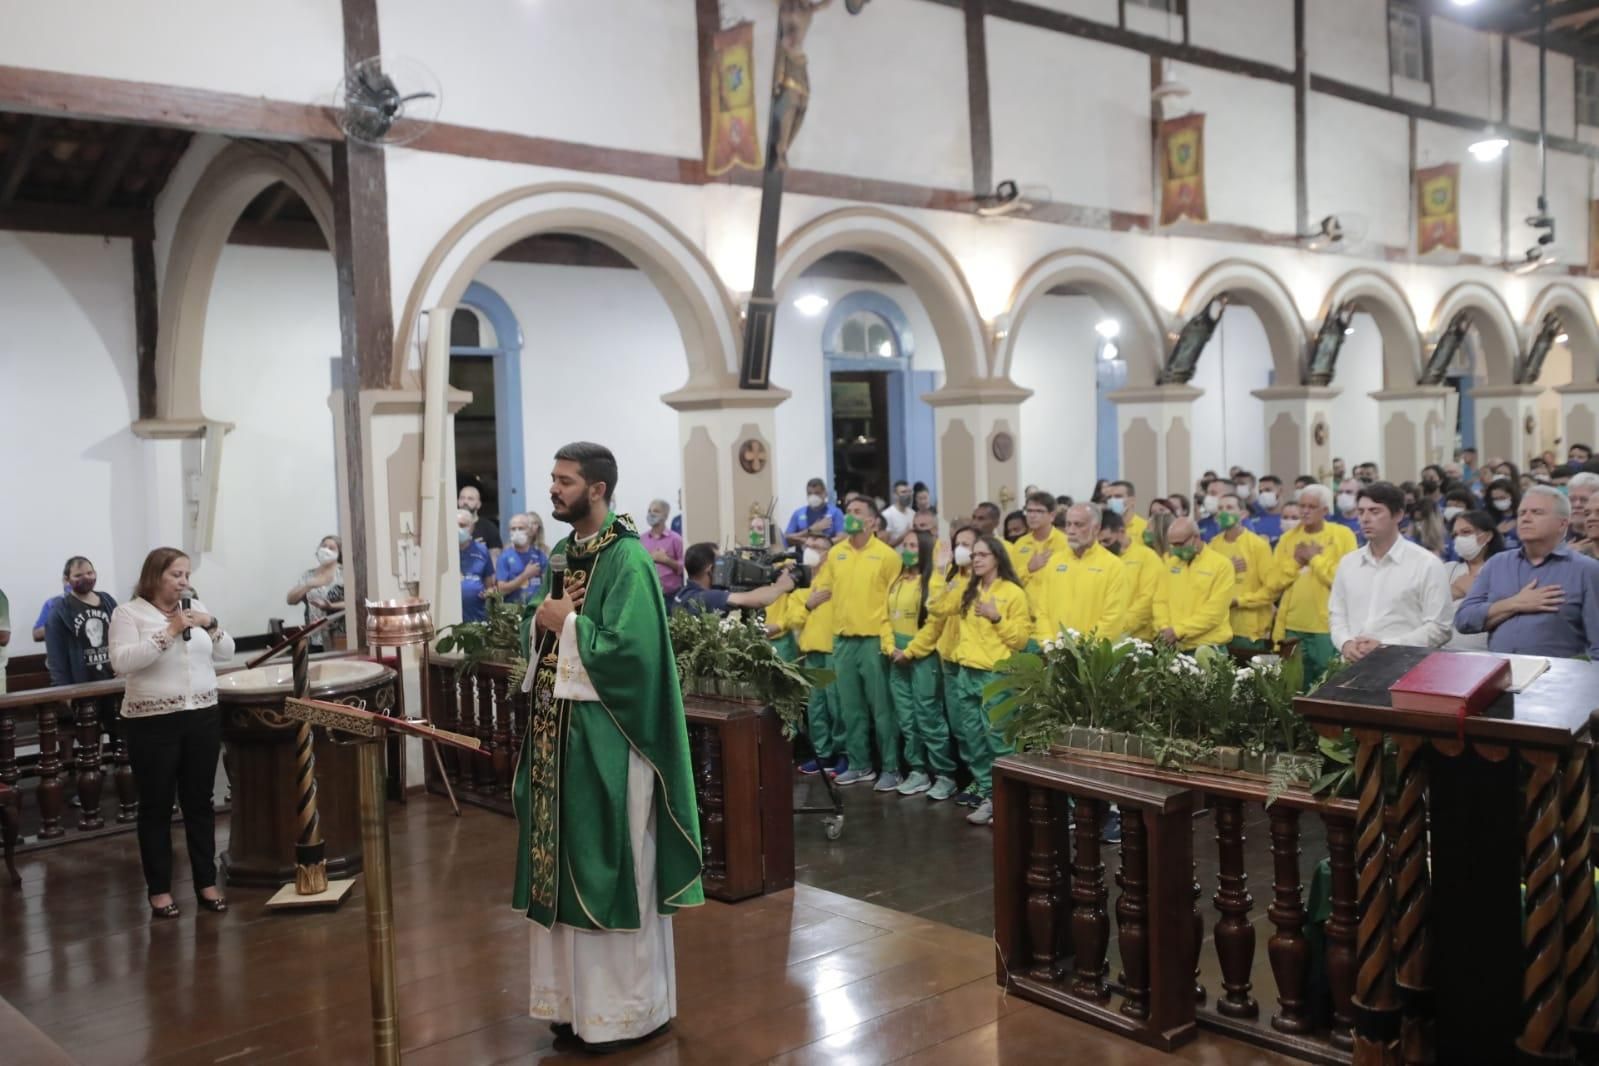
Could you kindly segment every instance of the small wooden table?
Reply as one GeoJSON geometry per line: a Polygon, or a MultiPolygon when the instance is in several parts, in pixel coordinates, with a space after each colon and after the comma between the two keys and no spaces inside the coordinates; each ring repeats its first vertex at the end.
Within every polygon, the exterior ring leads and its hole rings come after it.
{"type": "Polygon", "coordinates": [[[1599,702],[1599,664],[1559,659],[1522,694],[1504,694],[1484,715],[1463,719],[1394,709],[1387,688],[1432,651],[1423,648],[1383,647],[1295,704],[1323,736],[1352,731],[1357,743],[1356,853],[1359,917],[1356,945],[1355,1063],[1569,1061],[1574,1049],[1594,1045],[1598,994],[1589,817],[1592,743],[1589,720],[1599,702]],[[1383,764],[1385,736],[1393,742],[1395,801],[1388,801],[1383,764]]]}
{"type": "Polygon", "coordinates": [[[793,887],[795,866],[793,816],[794,767],[791,742],[783,737],[781,721],[772,709],[755,702],[691,696],[684,700],[699,811],[704,861],[703,885],[707,896],[727,903],[793,887]]]}

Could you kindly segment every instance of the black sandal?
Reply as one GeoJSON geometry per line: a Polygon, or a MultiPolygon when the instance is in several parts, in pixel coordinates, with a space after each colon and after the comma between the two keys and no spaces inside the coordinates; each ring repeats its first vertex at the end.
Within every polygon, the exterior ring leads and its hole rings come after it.
{"type": "Polygon", "coordinates": [[[170,919],[179,917],[180,913],[179,907],[175,901],[168,903],[165,907],[159,908],[152,904],[150,906],[153,919],[170,919]]]}
{"type": "Polygon", "coordinates": [[[226,912],[228,907],[227,901],[225,897],[219,895],[217,898],[207,898],[203,896],[198,897],[198,903],[200,907],[211,912],[220,914],[226,912]]]}

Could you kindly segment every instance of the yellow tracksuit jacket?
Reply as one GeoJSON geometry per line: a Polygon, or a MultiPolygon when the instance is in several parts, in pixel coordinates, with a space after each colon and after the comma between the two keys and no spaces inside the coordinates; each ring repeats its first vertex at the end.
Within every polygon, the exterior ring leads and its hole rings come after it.
{"type": "Polygon", "coordinates": [[[1155,634],[1153,623],[1154,599],[1157,587],[1165,572],[1164,563],[1156,553],[1139,540],[1131,542],[1123,552],[1121,558],[1127,573],[1128,589],[1128,606],[1122,622],[1122,627],[1128,636],[1147,641],[1152,640],[1155,634]]]}
{"type": "Polygon", "coordinates": [[[1118,639],[1125,633],[1124,620],[1129,604],[1127,568],[1120,558],[1096,542],[1079,556],[1070,549],[1054,555],[1027,586],[1029,604],[1034,617],[1034,637],[1040,642],[1057,638],[1062,629],[1075,630],[1082,634],[1118,639]]]}
{"type": "Polygon", "coordinates": [[[1037,552],[1050,551],[1053,558],[1069,553],[1070,549],[1064,534],[1061,530],[1051,527],[1049,535],[1043,542],[1038,541],[1030,530],[1014,544],[1007,544],[1007,550],[1013,567],[1022,586],[1026,588],[1036,574],[1029,569],[1030,564],[1037,552]]]}
{"type": "Polygon", "coordinates": [[[825,566],[813,581],[813,589],[831,589],[835,637],[876,637],[887,655],[894,650],[893,632],[888,619],[888,589],[903,567],[898,553],[876,537],[867,537],[864,547],[856,548],[848,539],[837,544],[828,552],[825,566]]]}
{"type": "Polygon", "coordinates": [[[959,640],[960,628],[956,615],[969,577],[969,572],[957,571],[952,578],[944,579],[939,593],[929,596],[927,621],[917,632],[911,643],[905,650],[909,658],[922,658],[936,651],[942,661],[952,664],[956,663],[955,655],[959,640]]]}
{"type": "Polygon", "coordinates": [[[1032,627],[1025,593],[1021,587],[998,578],[985,593],[980,589],[969,610],[960,613],[957,603],[959,635],[955,658],[962,667],[992,672],[999,663],[1027,646],[1032,627]],[[1001,616],[997,623],[978,614],[977,607],[986,598],[991,597],[1001,616]]]}
{"type": "Polygon", "coordinates": [[[1184,563],[1174,556],[1166,557],[1167,571],[1157,588],[1154,606],[1154,625],[1157,632],[1169,628],[1176,633],[1180,649],[1189,650],[1202,645],[1224,645],[1230,643],[1233,635],[1229,619],[1236,581],[1231,561],[1208,546],[1200,551],[1190,563],[1184,563]]]}
{"type": "Polygon", "coordinates": [[[1234,564],[1235,578],[1234,600],[1230,620],[1235,637],[1255,641],[1265,639],[1270,631],[1273,618],[1273,604],[1276,598],[1273,582],[1274,557],[1270,546],[1265,539],[1248,530],[1241,530],[1237,539],[1230,542],[1224,532],[1209,541],[1209,547],[1229,560],[1242,559],[1245,567],[1241,573],[1234,564]]]}
{"type": "Polygon", "coordinates": [[[1310,633],[1328,633],[1330,629],[1328,606],[1331,589],[1340,559],[1357,548],[1354,535],[1347,527],[1331,521],[1324,521],[1321,529],[1313,533],[1307,532],[1302,524],[1281,536],[1275,551],[1272,587],[1274,593],[1287,592],[1281,614],[1284,629],[1310,633]],[[1302,568],[1295,558],[1295,547],[1305,543],[1319,543],[1324,548],[1302,568]]]}
{"type": "MultiPolygon", "coordinates": [[[[888,608],[890,625],[894,636],[916,637],[922,627],[918,623],[922,602],[921,576],[918,571],[906,569],[895,580],[888,593],[888,608]]],[[[942,572],[936,570],[931,576],[928,584],[927,601],[929,606],[927,625],[933,622],[931,605],[943,593],[945,584],[942,572]]]]}

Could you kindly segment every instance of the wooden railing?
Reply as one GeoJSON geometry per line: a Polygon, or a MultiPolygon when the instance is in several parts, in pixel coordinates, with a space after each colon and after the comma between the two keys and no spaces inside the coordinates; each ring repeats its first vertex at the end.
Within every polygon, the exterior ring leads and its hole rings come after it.
{"type": "MultiPolygon", "coordinates": [[[[1067,1010],[1071,974],[1101,969],[1106,946],[1089,936],[1090,960],[1067,965],[1082,948],[1072,935],[1117,915],[1124,977],[1107,985],[1087,981],[1083,989],[1115,991],[1135,1005],[1174,979],[1173,966],[1186,975],[1195,997],[1193,1016],[1198,1025],[1311,1062],[1351,1062],[1357,907],[1354,801],[1322,801],[1297,788],[1282,794],[1267,809],[1273,875],[1266,915],[1274,931],[1264,946],[1274,989],[1269,997],[1253,984],[1259,949],[1245,859],[1245,815],[1266,802],[1265,782],[1221,774],[1165,771],[1145,763],[1101,758],[1076,752],[1052,756],[1021,756],[996,762],[996,829],[1000,829],[999,781],[1027,794],[1008,798],[1009,829],[996,833],[996,923],[1015,923],[1000,903],[1022,899],[1030,917],[1036,911],[1066,933],[1045,969],[1067,979],[1052,1005],[1067,1010]],[[1185,960],[1174,953],[1146,952],[1143,973],[1127,957],[1126,926],[1157,905],[1150,894],[1154,869],[1176,851],[1158,858],[1150,828],[1158,798],[1124,787],[1124,796],[1091,788],[1079,779],[1087,772],[1110,773],[1203,796],[1213,816],[1217,873],[1211,903],[1215,913],[1211,946],[1201,953],[1206,925],[1196,861],[1191,890],[1192,951],[1185,960]],[[1301,821],[1306,811],[1320,817],[1325,827],[1330,869],[1330,914],[1324,926],[1325,952],[1314,974],[1301,861],[1301,821]],[[1108,908],[1098,855],[1097,810],[1101,802],[1124,802],[1119,902],[1108,908]],[[1048,800],[1050,789],[1078,797],[1075,834],[1067,831],[1067,804],[1048,800]],[[1324,1017],[1312,999],[1312,988],[1326,988],[1331,1009],[1324,1017]],[[1071,870],[1071,892],[1062,891],[1071,870]]],[[[1036,948],[1004,961],[1013,973],[1037,972],[1036,948]]],[[[1148,1043],[1169,1046],[1134,1025],[1109,1026],[1148,1043]]],[[[1072,1013],[1103,1025],[1105,1020],[1071,1002],[1072,1013]]],[[[1197,822],[1188,855],[1197,853],[1197,822]]]]}

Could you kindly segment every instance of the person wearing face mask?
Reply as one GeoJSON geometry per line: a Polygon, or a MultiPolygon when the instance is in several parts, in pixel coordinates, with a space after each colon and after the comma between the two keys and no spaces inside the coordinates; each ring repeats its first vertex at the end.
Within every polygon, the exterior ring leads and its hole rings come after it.
{"type": "Polygon", "coordinates": [[[1355,478],[1346,478],[1339,484],[1334,503],[1334,508],[1327,520],[1343,526],[1354,534],[1357,546],[1364,543],[1360,525],[1356,513],[1358,505],[1358,494],[1363,484],[1355,478]]]}
{"type": "Polygon", "coordinates": [[[1282,533],[1281,521],[1283,500],[1281,479],[1273,475],[1266,475],[1259,479],[1253,515],[1245,521],[1245,525],[1270,545],[1274,545],[1282,533]]]}
{"type": "Polygon", "coordinates": [[[936,537],[921,532],[901,545],[903,569],[889,589],[889,616],[895,643],[890,670],[890,690],[903,742],[904,758],[911,771],[896,789],[899,796],[916,795],[930,790],[937,779],[953,779],[955,764],[951,755],[948,726],[943,707],[938,661],[930,656],[911,658],[905,651],[929,621],[929,604],[943,593],[945,579],[936,562],[936,537]]]}
{"type": "MultiPolygon", "coordinates": [[[[926,618],[908,645],[894,655],[895,662],[935,662],[938,670],[945,730],[961,760],[969,767],[980,754],[970,748],[972,731],[960,728],[960,708],[956,700],[959,665],[955,657],[959,637],[958,608],[966,585],[970,578],[971,548],[981,536],[974,526],[958,525],[952,532],[948,550],[941,553],[947,560],[942,573],[942,588],[928,597],[926,618]]],[[[926,797],[931,801],[941,801],[957,794],[953,770],[936,775],[926,797]]],[[[975,806],[979,802],[975,795],[961,793],[956,802],[971,801],[966,805],[975,806]]],[[[929,734],[937,736],[936,726],[929,734]]]]}
{"type": "Polygon", "coordinates": [[[894,483],[890,505],[882,511],[884,532],[882,537],[890,547],[899,548],[905,543],[914,519],[913,496],[912,489],[906,481],[901,480],[894,483]]]}
{"type": "Polygon", "coordinates": [[[491,561],[496,560],[503,546],[498,524],[481,515],[482,507],[481,493],[477,486],[467,483],[458,490],[458,509],[468,510],[473,515],[472,538],[482,543],[489,553],[491,561]]]}
{"type": "Polygon", "coordinates": [[[1027,646],[1032,629],[1026,594],[1018,582],[1003,543],[991,536],[980,538],[971,548],[971,577],[964,588],[955,616],[960,632],[954,656],[960,667],[955,679],[956,727],[964,736],[962,751],[973,754],[968,764],[973,776],[971,791],[979,802],[966,821],[974,825],[989,825],[992,821],[992,765],[996,757],[1011,753],[1011,745],[1003,738],[1002,724],[990,721],[990,702],[984,695],[985,688],[996,678],[996,666],[1027,646]]]}
{"type": "MultiPolygon", "coordinates": [[[[799,658],[807,668],[831,673],[834,642],[832,601],[825,601],[814,610],[807,609],[810,588],[795,588],[767,609],[769,623],[775,618],[784,630],[793,635],[799,658]]],[[[824,772],[835,778],[849,769],[845,748],[845,734],[834,685],[812,685],[806,711],[806,733],[812,747],[812,758],[800,766],[800,772],[808,776],[824,772]]],[[[826,555],[833,545],[829,537],[812,535],[804,540],[802,562],[812,570],[812,581],[826,565],[826,555]]]]}
{"type": "Polygon", "coordinates": [[[1306,689],[1318,682],[1337,653],[1331,641],[1327,604],[1340,559],[1357,549],[1354,536],[1347,527],[1328,518],[1334,495],[1326,486],[1313,484],[1299,491],[1298,506],[1302,521],[1291,527],[1285,514],[1285,531],[1274,552],[1272,590],[1283,597],[1278,611],[1284,639],[1297,639],[1304,658],[1306,689]]]}
{"type": "Polygon", "coordinates": [[[1216,517],[1220,510],[1220,502],[1223,496],[1233,492],[1233,486],[1231,481],[1218,478],[1212,478],[1205,483],[1204,493],[1199,500],[1199,518],[1197,526],[1200,537],[1207,542],[1217,536],[1221,530],[1216,517]]]}
{"type": "Polygon", "coordinates": [[[486,546],[474,538],[473,529],[476,519],[470,510],[464,508],[457,510],[457,517],[463,622],[482,622],[487,620],[486,597],[495,589],[495,564],[486,546]]]}
{"type": "Polygon", "coordinates": [[[1233,640],[1230,618],[1236,583],[1236,574],[1231,562],[1203,541],[1192,519],[1178,519],[1168,533],[1170,547],[1165,574],[1156,585],[1153,622],[1157,641],[1188,652],[1204,646],[1223,648],[1233,640]]]}
{"type": "Polygon", "coordinates": [[[1233,476],[1233,493],[1237,496],[1243,507],[1243,513],[1246,518],[1251,517],[1256,513],[1256,479],[1252,472],[1240,469],[1233,476]]]}
{"type": "Polygon", "coordinates": [[[1063,532],[1054,527],[1055,498],[1047,492],[1035,492],[1026,498],[1023,513],[1028,532],[1008,546],[1011,563],[1024,587],[1050,563],[1052,557],[1067,551],[1067,539],[1063,532]]]}
{"type": "MultiPolygon", "coordinates": [[[[330,614],[344,609],[344,588],[342,570],[342,546],[338,536],[328,535],[320,541],[314,555],[316,565],[302,573],[297,584],[287,592],[286,601],[289,606],[304,604],[304,617],[306,626],[320,620],[330,614]]],[[[328,650],[335,646],[334,635],[345,632],[344,618],[340,619],[309,637],[309,647],[314,651],[328,650]]]]}
{"type": "Polygon", "coordinates": [[[51,614],[46,627],[47,663],[51,685],[56,686],[112,680],[113,674],[108,643],[110,624],[118,603],[108,594],[96,591],[97,576],[93,564],[83,556],[73,556],[62,569],[68,589],[57,609],[51,614]]]}
{"type": "Polygon", "coordinates": [[[1234,571],[1235,587],[1229,620],[1233,631],[1233,646],[1253,652],[1269,651],[1273,606],[1277,597],[1271,585],[1273,562],[1271,549],[1264,539],[1247,529],[1243,503],[1236,495],[1221,496],[1217,517],[1220,533],[1209,541],[1210,548],[1228,560],[1234,571]]]}
{"type": "MultiPolygon", "coordinates": [[[[1122,628],[1127,636],[1148,642],[1154,639],[1153,604],[1156,585],[1163,571],[1162,559],[1144,542],[1133,542],[1120,515],[1107,511],[1100,516],[1099,544],[1121,560],[1126,571],[1127,607],[1122,620],[1122,628]]],[[[1154,539],[1153,525],[1144,531],[1147,538],[1154,539]]],[[[1160,520],[1168,525],[1172,518],[1167,511],[1160,520]]]]}
{"type": "Polygon", "coordinates": [[[1130,539],[1135,543],[1141,542],[1147,523],[1145,518],[1138,513],[1136,491],[1133,483],[1127,480],[1118,480],[1110,483],[1104,488],[1105,510],[1116,513],[1121,516],[1130,539]]]}
{"type": "Polygon", "coordinates": [[[900,738],[888,690],[885,658],[895,651],[892,629],[888,619],[888,590],[903,566],[900,556],[875,535],[878,521],[874,506],[868,500],[857,498],[848,503],[845,525],[846,540],[835,544],[828,554],[826,566],[813,582],[807,606],[810,611],[833,599],[835,689],[844,722],[850,769],[836,778],[841,786],[876,780],[876,792],[893,792],[900,783],[900,738]],[[881,761],[881,775],[873,768],[871,757],[874,732],[881,761]]]}
{"type": "Polygon", "coordinates": [[[1008,545],[1014,546],[1023,540],[1029,533],[1026,513],[1021,510],[1015,510],[1006,515],[1003,521],[1003,538],[1008,545]]]}
{"type": "Polygon", "coordinates": [[[669,601],[684,584],[684,543],[681,535],[667,528],[671,508],[665,500],[656,499],[650,503],[647,513],[648,528],[641,533],[640,540],[650,555],[661,583],[662,593],[669,601]]]}
{"type": "Polygon", "coordinates": [[[1451,625],[1451,638],[1445,647],[1454,650],[1485,652],[1489,649],[1487,633],[1465,634],[1453,628],[1454,616],[1487,561],[1504,549],[1504,543],[1493,516],[1482,510],[1469,510],[1457,515],[1451,523],[1453,561],[1444,564],[1452,595],[1449,613],[1451,625]]]}
{"type": "MultiPolygon", "coordinates": [[[[536,514],[523,513],[512,516],[509,525],[509,544],[501,553],[495,564],[496,587],[508,603],[524,604],[536,600],[542,587],[543,577],[548,565],[541,519],[536,514]]],[[[674,592],[681,582],[680,570],[673,570],[673,576],[677,583],[672,587],[674,592]]],[[[677,536],[664,529],[664,516],[662,530],[668,538],[677,536]]],[[[641,539],[649,547],[646,533],[641,539]]],[[[681,559],[681,546],[677,555],[681,559]]],[[[652,504],[652,516],[656,504],[652,504]]]]}
{"type": "Polygon", "coordinates": [[[1067,550],[1056,555],[1025,586],[1034,623],[1034,640],[1040,644],[1060,638],[1061,632],[1068,631],[1115,640],[1123,636],[1130,595],[1126,565],[1099,543],[1100,520],[1097,508],[1090,504],[1078,504],[1068,510],[1066,534],[1067,550]]]}
{"type": "Polygon", "coordinates": [[[1515,479],[1507,477],[1498,477],[1489,483],[1485,492],[1487,508],[1497,521],[1499,530],[1507,549],[1519,548],[1520,542],[1517,530],[1517,520],[1523,491],[1515,479]]]}
{"type": "Polygon", "coordinates": [[[844,513],[828,499],[826,482],[820,478],[813,478],[807,484],[806,504],[793,512],[784,531],[785,539],[792,543],[802,542],[807,534],[820,533],[836,541],[843,533],[844,513]]]}

